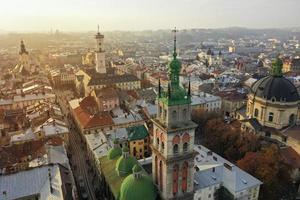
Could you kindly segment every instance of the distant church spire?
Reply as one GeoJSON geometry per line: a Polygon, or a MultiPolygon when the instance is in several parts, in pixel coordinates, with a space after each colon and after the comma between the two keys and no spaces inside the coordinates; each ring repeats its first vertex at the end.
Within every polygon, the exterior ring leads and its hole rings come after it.
{"type": "Polygon", "coordinates": [[[20,55],[24,54],[28,54],[28,51],[27,53],[26,48],[23,40],[21,40],[20,49],[19,55],[20,53],[20,55]]]}

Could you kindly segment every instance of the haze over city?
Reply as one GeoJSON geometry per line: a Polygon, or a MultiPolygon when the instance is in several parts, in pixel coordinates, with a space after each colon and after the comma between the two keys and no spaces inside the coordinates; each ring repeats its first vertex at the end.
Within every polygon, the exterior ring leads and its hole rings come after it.
{"type": "Polygon", "coordinates": [[[0,15],[0,30],[25,32],[46,31],[58,29],[66,31],[89,31],[95,29],[95,24],[100,24],[102,30],[134,30],[157,29],[166,29],[175,26],[182,28],[209,28],[232,27],[237,26],[251,28],[270,28],[299,27],[300,23],[298,19],[300,18],[300,1],[296,0],[209,0],[132,0],[128,1],[120,0],[42,0],[11,0],[1,2],[0,15]]]}
{"type": "Polygon", "coordinates": [[[183,200],[300,200],[300,0],[2,0],[0,6],[0,200],[183,200]]]}

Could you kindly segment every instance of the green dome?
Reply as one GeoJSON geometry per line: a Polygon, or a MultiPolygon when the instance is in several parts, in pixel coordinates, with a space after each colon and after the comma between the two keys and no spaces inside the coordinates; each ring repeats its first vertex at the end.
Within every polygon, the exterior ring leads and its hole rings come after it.
{"type": "Polygon", "coordinates": [[[119,157],[116,163],[116,171],[117,171],[119,176],[124,176],[130,174],[132,171],[132,167],[133,169],[134,165],[138,163],[136,159],[133,157],[129,155],[126,158],[123,154],[120,158],[119,157]]]}
{"type": "Polygon", "coordinates": [[[143,175],[142,175],[138,178],[134,177],[133,173],[132,175],[127,176],[122,183],[120,190],[120,200],[155,200],[157,196],[157,191],[155,185],[154,185],[152,180],[149,176],[143,175]]]}
{"type": "Polygon", "coordinates": [[[118,146],[119,147],[115,147],[111,148],[108,152],[108,155],[107,156],[109,160],[112,160],[122,155],[122,151],[120,147],[118,146]]]}

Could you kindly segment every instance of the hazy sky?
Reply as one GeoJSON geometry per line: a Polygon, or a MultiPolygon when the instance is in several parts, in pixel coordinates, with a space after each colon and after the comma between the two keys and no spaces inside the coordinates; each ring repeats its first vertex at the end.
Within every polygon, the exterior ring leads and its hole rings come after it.
{"type": "Polygon", "coordinates": [[[103,30],[129,30],[162,29],[171,28],[175,26],[179,28],[210,28],[236,26],[256,28],[283,27],[291,27],[300,26],[300,0],[1,0],[0,7],[0,29],[12,31],[46,31],[58,29],[66,31],[80,31],[95,30],[98,23],[103,30]]]}

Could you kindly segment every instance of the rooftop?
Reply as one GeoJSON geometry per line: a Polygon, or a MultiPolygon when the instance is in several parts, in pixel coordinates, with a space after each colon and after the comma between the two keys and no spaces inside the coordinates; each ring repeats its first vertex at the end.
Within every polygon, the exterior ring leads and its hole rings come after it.
{"type": "Polygon", "coordinates": [[[61,184],[62,186],[62,181],[60,171],[58,165],[50,165],[46,166],[43,166],[20,172],[13,174],[2,176],[0,176],[0,184],[1,186],[0,199],[12,200],[22,198],[22,197],[37,196],[41,199],[48,199],[59,200],[64,199],[61,184]],[[50,186],[50,182],[53,190],[51,193],[50,186]],[[51,183],[49,177],[49,172],[51,176],[51,183]],[[30,183],[30,188],[28,184],[28,183],[30,183]]]}
{"type": "Polygon", "coordinates": [[[194,182],[196,182],[196,189],[200,189],[205,188],[209,186],[221,183],[225,187],[233,194],[237,193],[239,192],[262,184],[262,182],[257,179],[239,168],[233,164],[223,158],[217,154],[214,153],[202,145],[194,146],[194,149],[197,153],[195,160],[195,164],[200,170],[194,174],[194,182]]]}

